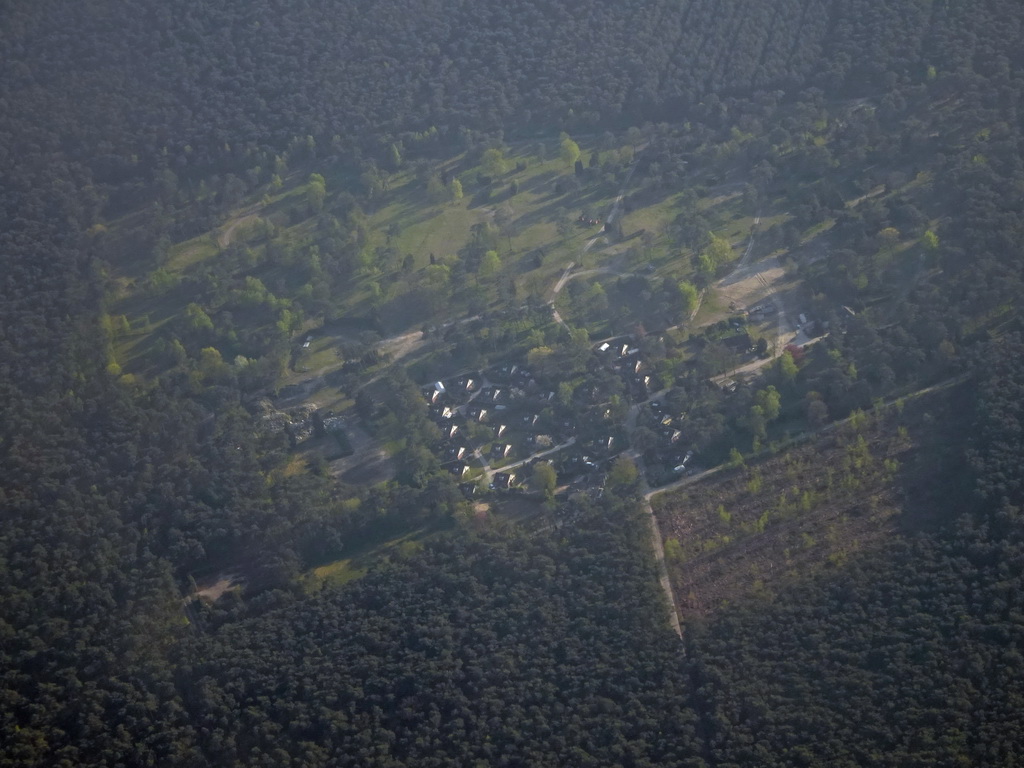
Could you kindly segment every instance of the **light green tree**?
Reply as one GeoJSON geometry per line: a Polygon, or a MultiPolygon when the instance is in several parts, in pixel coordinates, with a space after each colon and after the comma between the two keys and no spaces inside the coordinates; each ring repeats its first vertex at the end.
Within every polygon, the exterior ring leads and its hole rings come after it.
{"type": "Polygon", "coordinates": [[[259,278],[250,275],[245,278],[244,286],[239,295],[239,303],[247,307],[255,307],[265,303],[274,303],[274,298],[259,278]]]}
{"type": "Polygon", "coordinates": [[[289,336],[302,327],[302,316],[300,312],[294,312],[288,309],[281,309],[277,323],[278,329],[284,334],[289,336]]]}
{"type": "Polygon", "coordinates": [[[781,395],[774,386],[770,386],[766,389],[757,391],[755,395],[755,403],[762,408],[765,419],[770,422],[775,420],[779,415],[781,407],[781,395]]]}
{"type": "Polygon", "coordinates": [[[738,468],[745,465],[743,454],[735,447],[730,449],[728,465],[733,468],[738,468]]]}
{"type": "Polygon", "coordinates": [[[159,268],[150,275],[149,282],[150,289],[154,294],[159,295],[164,293],[176,287],[180,282],[180,276],[163,268],[159,268]]]}
{"type": "Polygon", "coordinates": [[[544,494],[545,497],[549,499],[553,497],[555,489],[557,486],[557,475],[555,469],[549,462],[543,461],[539,461],[534,465],[531,480],[531,485],[533,489],[544,494]]]}
{"type": "Polygon", "coordinates": [[[798,367],[792,355],[789,351],[785,351],[780,357],[778,363],[778,371],[783,381],[790,382],[794,380],[798,372],[798,367]]]}
{"type": "Polygon", "coordinates": [[[569,167],[573,167],[580,156],[580,149],[576,142],[571,139],[568,134],[563,132],[560,136],[560,157],[569,167]]]}
{"type": "Polygon", "coordinates": [[[501,264],[497,251],[493,250],[487,250],[481,259],[478,271],[479,277],[488,278],[494,276],[500,268],[501,264]]]}
{"type": "Polygon", "coordinates": [[[185,314],[188,328],[193,331],[199,332],[204,331],[212,331],[214,326],[208,314],[196,303],[191,303],[186,307],[185,314]]]}
{"type": "Polygon", "coordinates": [[[229,366],[223,361],[221,353],[215,347],[206,347],[201,350],[198,369],[203,378],[207,379],[223,376],[231,372],[229,366]]]}
{"type": "Polygon", "coordinates": [[[451,200],[456,201],[463,199],[464,194],[461,182],[457,178],[453,178],[449,185],[449,192],[451,200]]]}
{"type": "Polygon", "coordinates": [[[608,475],[608,483],[614,488],[627,488],[636,483],[639,477],[639,471],[634,461],[627,456],[623,456],[618,457],[613,464],[608,475]]]}
{"type": "Polygon", "coordinates": [[[694,309],[697,305],[699,294],[697,288],[691,283],[687,281],[679,281],[679,289],[681,297],[683,314],[688,316],[694,309]]]}
{"type": "Polygon", "coordinates": [[[310,174],[307,190],[307,200],[313,213],[319,213],[323,208],[326,195],[326,185],[324,177],[316,173],[310,174]]]}
{"type": "Polygon", "coordinates": [[[715,276],[717,267],[714,260],[710,254],[703,253],[698,256],[698,264],[697,268],[699,274],[704,280],[709,281],[715,276]]]}
{"type": "Polygon", "coordinates": [[[710,241],[703,253],[709,257],[716,268],[728,263],[733,260],[734,255],[732,247],[727,239],[717,236],[713,233],[709,233],[710,237],[710,241]]]}
{"type": "Polygon", "coordinates": [[[507,171],[507,163],[504,157],[502,150],[498,148],[491,148],[484,152],[481,159],[481,169],[487,176],[494,177],[502,176],[507,171]]]}

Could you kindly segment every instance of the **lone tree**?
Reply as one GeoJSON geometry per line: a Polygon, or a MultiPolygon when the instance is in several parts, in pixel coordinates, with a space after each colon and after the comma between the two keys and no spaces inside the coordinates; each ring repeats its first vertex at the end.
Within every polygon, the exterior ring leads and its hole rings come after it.
{"type": "Polygon", "coordinates": [[[726,238],[717,236],[713,233],[709,233],[710,240],[704,251],[704,255],[708,256],[716,269],[721,266],[730,262],[734,258],[734,253],[731,245],[726,238]]]}
{"type": "Polygon", "coordinates": [[[687,317],[697,306],[699,299],[699,293],[696,287],[691,283],[687,281],[679,281],[678,287],[681,303],[682,314],[687,317]]]}
{"type": "Polygon", "coordinates": [[[580,156],[580,149],[576,142],[571,139],[567,133],[560,134],[560,155],[567,166],[574,167],[580,156]]]}
{"type": "Polygon", "coordinates": [[[533,489],[544,494],[545,498],[551,499],[557,486],[557,475],[552,465],[548,462],[544,461],[540,461],[534,465],[531,480],[531,485],[533,489]]]}
{"type": "Polygon", "coordinates": [[[507,163],[505,158],[501,149],[493,148],[485,151],[482,156],[481,161],[481,169],[483,173],[492,178],[501,176],[507,171],[507,163]]]}
{"type": "Polygon", "coordinates": [[[453,201],[457,201],[463,199],[463,189],[461,183],[458,178],[453,178],[449,185],[450,196],[453,201]]]}
{"type": "Polygon", "coordinates": [[[307,200],[311,209],[315,213],[319,213],[323,208],[326,195],[326,185],[324,177],[316,173],[310,174],[307,190],[307,200]]]}
{"type": "Polygon", "coordinates": [[[639,477],[639,472],[634,460],[624,455],[617,458],[613,464],[608,476],[608,482],[614,489],[626,489],[632,487],[637,481],[639,477]]]}

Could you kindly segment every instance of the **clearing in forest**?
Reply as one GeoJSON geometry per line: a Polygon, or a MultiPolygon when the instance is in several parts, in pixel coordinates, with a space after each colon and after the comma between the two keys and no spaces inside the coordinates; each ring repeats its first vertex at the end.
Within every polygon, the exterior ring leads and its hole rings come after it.
{"type": "Polygon", "coordinates": [[[746,466],[740,466],[676,492],[656,495],[651,501],[664,541],[666,561],[682,619],[709,614],[737,600],[771,600],[779,589],[820,569],[835,568],[858,553],[879,546],[898,532],[937,522],[927,516],[928,500],[946,493],[963,469],[962,453],[948,436],[952,419],[935,419],[929,409],[953,412],[946,399],[962,396],[962,387],[943,393],[853,416],[804,443],[746,466]]]}

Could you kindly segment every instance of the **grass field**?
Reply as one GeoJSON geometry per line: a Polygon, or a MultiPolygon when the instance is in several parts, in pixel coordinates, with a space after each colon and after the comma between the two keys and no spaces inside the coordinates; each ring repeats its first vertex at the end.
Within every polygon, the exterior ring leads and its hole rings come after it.
{"type": "MultiPolygon", "coordinates": [[[[423,311],[404,312],[403,297],[421,285],[432,260],[461,275],[459,302],[473,301],[474,311],[504,307],[510,298],[549,300],[552,287],[569,262],[583,268],[609,268],[624,272],[650,265],[658,277],[685,278],[692,270],[690,255],[676,247],[668,229],[678,213],[681,191],[659,196],[650,206],[622,210],[622,243],[602,234],[600,225],[580,225],[580,213],[603,222],[621,192],[628,198],[632,190],[621,185],[627,170],[590,169],[579,177],[559,154],[557,140],[513,146],[506,150],[506,170],[482,184],[480,166],[463,153],[428,167],[413,161],[388,176],[385,190],[367,208],[362,262],[343,286],[335,286],[328,300],[336,317],[382,317],[387,333],[402,332],[409,323],[422,322],[423,311]],[[428,193],[428,179],[434,173],[461,180],[463,197],[440,201],[436,182],[432,200],[428,193]],[[480,250],[469,248],[481,236],[499,256],[496,274],[476,273],[480,250]]],[[[278,188],[260,187],[212,231],[171,245],[160,265],[166,280],[181,282],[182,287],[151,291],[145,271],[118,268],[122,291],[111,311],[127,316],[132,332],[117,339],[116,356],[125,371],[146,376],[157,372],[166,361],[154,354],[157,339],[182,331],[178,319],[190,302],[199,301],[211,316],[226,307],[239,331],[265,333],[280,311],[247,312],[230,305],[245,277],[258,278],[277,299],[288,300],[309,287],[309,252],[317,242],[322,253],[332,246],[321,242],[325,221],[312,216],[307,201],[309,170],[294,170],[278,188]],[[259,317],[264,328],[242,328],[259,317]]],[[[717,233],[739,244],[749,235],[752,219],[739,192],[728,189],[711,193],[698,203],[717,233]]],[[[279,385],[299,383],[342,364],[337,338],[315,338],[308,350],[299,349],[279,385]]],[[[337,196],[361,181],[339,172],[327,174],[327,212],[337,196]]],[[[435,309],[436,322],[453,319],[467,307],[452,301],[435,309]]],[[[309,317],[291,338],[294,348],[318,322],[309,317]]],[[[581,145],[582,159],[588,160],[594,147],[581,145]]],[[[110,225],[131,227],[134,218],[110,225]]],[[[212,342],[229,350],[235,342],[212,342]]]]}

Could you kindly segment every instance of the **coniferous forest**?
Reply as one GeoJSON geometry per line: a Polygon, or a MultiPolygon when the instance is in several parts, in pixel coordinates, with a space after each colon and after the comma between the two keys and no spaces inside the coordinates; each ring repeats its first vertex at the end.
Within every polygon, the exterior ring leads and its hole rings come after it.
{"type": "MultiPolygon", "coordinates": [[[[1024,54],[1024,5],[1014,0],[656,0],[623,2],[274,0],[40,2],[0,7],[0,766],[615,766],[1018,765],[1024,758],[1024,54]],[[891,537],[761,592],[724,602],[672,632],[633,459],[609,459],[600,491],[560,490],[537,469],[526,492],[538,518],[489,515],[437,456],[440,436],[420,393],[429,381],[515,360],[534,368],[554,444],[571,419],[630,423],[632,457],[650,462],[661,421],[637,429],[625,389],[587,356],[611,313],[630,329],[672,404],[687,404],[683,433],[709,468],[782,451],[799,428],[821,429],[931,387],[950,385],[921,418],[942,439],[922,444],[905,471],[887,474],[900,516],[891,537]],[[700,296],[729,268],[708,201],[727,191],[763,226],[756,246],[779,260],[828,336],[779,355],[759,383],[722,390],[728,316],[672,346],[669,332],[697,316],[700,296]],[[515,227],[501,222],[527,161],[566,156],[550,197],[561,218],[548,234],[567,239],[589,199],[669,216],[663,232],[616,233],[639,257],[606,291],[566,288],[577,328],[551,318],[530,270],[563,271],[536,242],[511,262],[515,227]],[[304,339],[336,325],[362,333],[328,377],[395,469],[383,482],[365,482],[297,453],[294,431],[265,429],[264,401],[286,399],[304,339]],[[459,254],[400,252],[401,232],[378,217],[400,205],[398,179],[414,179],[438,207],[469,197],[490,216],[459,254]],[[449,346],[417,367],[387,363],[372,345],[419,329],[449,346]],[[317,566],[396,541],[353,579],[315,581],[317,566]],[[279,220],[233,243],[226,226],[259,206],[280,208],[279,220]],[[196,599],[198,580],[242,568],[246,585],[215,600],[196,599]],[[222,239],[207,261],[185,246],[213,231],[222,239]]],[[[564,446],[592,436],[565,432],[564,446]]]]}

